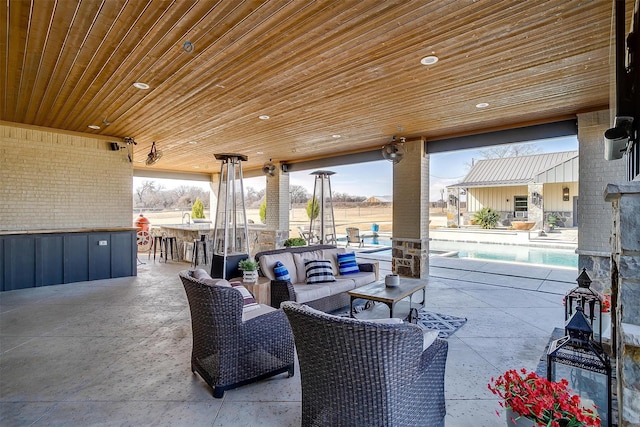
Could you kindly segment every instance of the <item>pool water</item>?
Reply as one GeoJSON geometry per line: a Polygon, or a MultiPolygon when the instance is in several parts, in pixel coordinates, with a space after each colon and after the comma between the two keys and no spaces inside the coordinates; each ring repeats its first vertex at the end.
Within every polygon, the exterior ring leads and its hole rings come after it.
{"type": "MultiPolygon", "coordinates": [[[[458,258],[494,260],[566,267],[578,267],[578,256],[572,249],[560,249],[542,248],[514,245],[502,245],[482,243],[475,243],[444,241],[430,240],[430,251],[441,253],[446,253],[458,258]]],[[[382,250],[374,250],[376,255],[391,256],[391,248],[382,250]]]]}

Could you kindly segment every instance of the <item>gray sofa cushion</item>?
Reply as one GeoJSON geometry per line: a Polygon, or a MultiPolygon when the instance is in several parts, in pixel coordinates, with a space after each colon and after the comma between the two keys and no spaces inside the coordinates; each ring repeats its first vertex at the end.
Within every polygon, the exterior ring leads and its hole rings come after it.
{"type": "Polygon", "coordinates": [[[259,258],[260,270],[264,276],[271,280],[275,280],[275,275],[273,269],[276,262],[280,261],[287,269],[291,278],[292,283],[296,283],[297,277],[296,264],[294,263],[293,254],[288,252],[282,252],[275,254],[269,254],[263,255],[259,258]]]}
{"type": "MultiPolygon", "coordinates": [[[[327,297],[331,295],[330,286],[327,284],[310,285],[304,284],[293,284],[294,289],[297,302],[303,303],[316,300],[322,298],[327,297]]],[[[332,282],[333,285],[337,282],[332,282]]]]}
{"type": "Polygon", "coordinates": [[[376,281],[375,272],[362,272],[350,274],[346,276],[339,276],[335,279],[342,278],[347,278],[354,281],[354,288],[366,285],[376,281]]]}

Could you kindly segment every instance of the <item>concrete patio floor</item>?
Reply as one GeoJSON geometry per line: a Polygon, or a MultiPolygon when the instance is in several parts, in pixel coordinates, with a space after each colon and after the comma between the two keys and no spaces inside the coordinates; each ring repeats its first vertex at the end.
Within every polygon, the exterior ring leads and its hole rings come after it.
{"type": "MultiPolygon", "coordinates": [[[[301,389],[298,366],[294,378],[280,375],[264,381],[226,392],[223,399],[213,399],[211,389],[190,370],[191,332],[187,300],[177,272],[190,266],[186,263],[148,261],[143,254],[137,277],[68,284],[0,293],[0,426],[144,425],[189,426],[299,426],[301,418],[301,389]]],[[[499,409],[497,400],[486,388],[489,379],[511,368],[535,369],[553,329],[563,325],[562,295],[576,284],[577,270],[436,257],[431,259],[426,309],[468,318],[468,322],[450,338],[445,385],[447,404],[446,426],[504,426],[506,421],[494,412],[499,409]]],[[[390,271],[390,263],[382,261],[381,275],[390,271]]]]}

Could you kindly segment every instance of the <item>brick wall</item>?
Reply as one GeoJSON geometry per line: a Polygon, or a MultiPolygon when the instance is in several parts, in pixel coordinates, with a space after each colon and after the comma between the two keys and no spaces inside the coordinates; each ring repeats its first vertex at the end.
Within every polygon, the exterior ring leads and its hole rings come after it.
{"type": "Polygon", "coordinates": [[[406,153],[402,161],[393,167],[393,237],[415,239],[428,238],[429,186],[429,156],[424,153],[424,143],[420,141],[411,141],[404,144],[406,153]]]}
{"type": "Polygon", "coordinates": [[[610,245],[609,241],[612,217],[612,209],[611,204],[604,201],[603,197],[604,189],[609,182],[625,181],[625,166],[626,158],[610,161],[604,160],[603,134],[610,126],[610,119],[608,110],[578,115],[579,165],[579,198],[578,203],[579,251],[610,252],[610,245]]]}
{"type": "Polygon", "coordinates": [[[45,128],[17,126],[4,122],[0,124],[0,216],[0,230],[21,230],[108,227],[132,227],[132,167],[124,151],[111,151],[109,143],[106,139],[77,134],[65,133],[45,128]]]}

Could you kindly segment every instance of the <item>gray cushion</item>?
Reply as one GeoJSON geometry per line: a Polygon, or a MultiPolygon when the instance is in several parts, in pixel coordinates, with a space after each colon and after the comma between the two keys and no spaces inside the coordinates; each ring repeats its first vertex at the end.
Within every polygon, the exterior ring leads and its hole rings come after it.
{"type": "Polygon", "coordinates": [[[275,275],[273,269],[277,261],[280,261],[287,269],[291,278],[291,282],[296,284],[297,280],[296,266],[292,254],[288,252],[282,252],[282,253],[262,255],[259,259],[260,269],[264,275],[266,277],[271,280],[275,280],[275,275]]]}
{"type": "Polygon", "coordinates": [[[296,297],[296,302],[302,303],[316,300],[322,298],[327,297],[331,295],[330,291],[330,287],[326,284],[313,285],[301,284],[297,284],[299,285],[294,285],[294,289],[296,297]]]}

